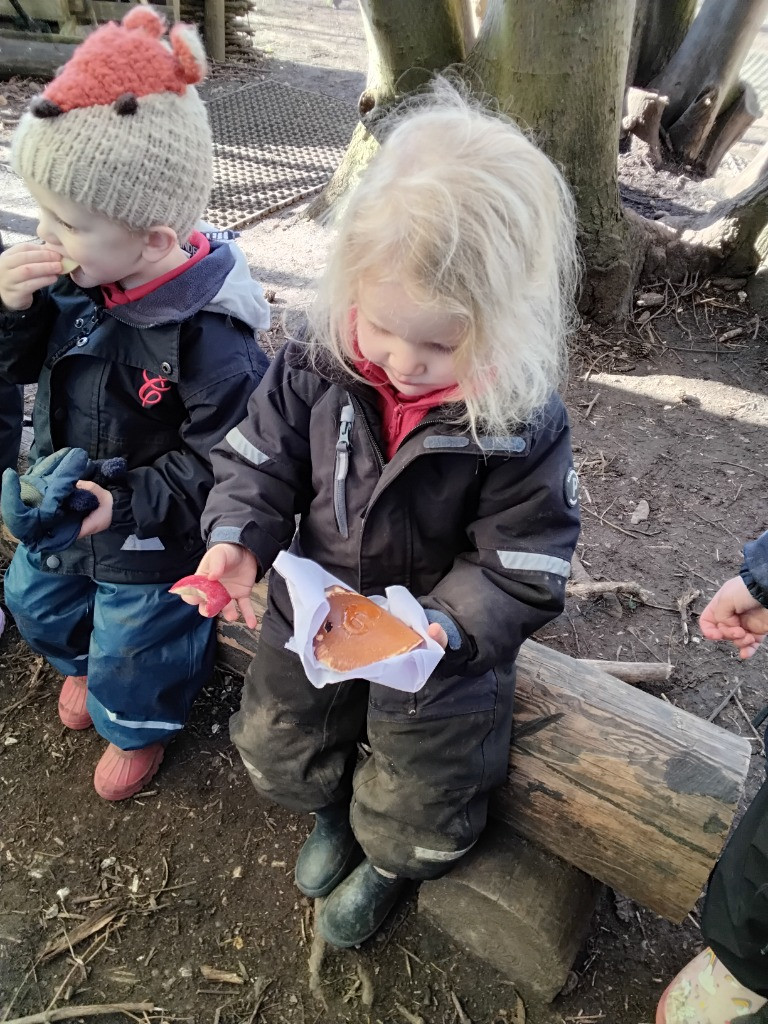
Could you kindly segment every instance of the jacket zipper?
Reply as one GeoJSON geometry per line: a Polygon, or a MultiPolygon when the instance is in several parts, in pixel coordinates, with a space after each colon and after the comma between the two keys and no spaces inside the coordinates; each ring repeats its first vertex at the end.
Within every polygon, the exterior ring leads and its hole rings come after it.
{"type": "Polygon", "coordinates": [[[355,409],[348,395],[348,401],[342,408],[336,450],[334,473],[334,508],[337,526],[340,534],[347,540],[349,534],[346,501],[346,480],[349,468],[350,454],[351,447],[350,438],[355,416],[355,409]]]}

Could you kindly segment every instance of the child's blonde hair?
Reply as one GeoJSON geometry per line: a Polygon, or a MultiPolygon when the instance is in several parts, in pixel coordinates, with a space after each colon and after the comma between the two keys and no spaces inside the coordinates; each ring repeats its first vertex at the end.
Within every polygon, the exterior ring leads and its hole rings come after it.
{"type": "Polygon", "coordinates": [[[575,238],[574,204],[567,186],[555,166],[509,119],[465,98],[450,82],[441,79],[401,117],[363,175],[338,222],[339,231],[310,313],[312,347],[328,350],[350,370],[349,310],[356,302],[360,283],[398,282],[415,301],[458,317],[465,330],[456,354],[457,373],[471,431],[497,434],[532,418],[558,384],[565,369],[567,336],[574,322],[574,297],[579,268],[575,238]]]}

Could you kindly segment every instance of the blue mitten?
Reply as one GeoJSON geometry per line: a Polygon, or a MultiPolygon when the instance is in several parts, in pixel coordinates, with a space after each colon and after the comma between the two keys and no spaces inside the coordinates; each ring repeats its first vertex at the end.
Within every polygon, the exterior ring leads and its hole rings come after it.
{"type": "Polygon", "coordinates": [[[9,531],[31,551],[44,553],[60,551],[68,547],[77,539],[84,516],[99,505],[95,495],[75,487],[78,480],[91,479],[99,483],[111,483],[125,473],[125,459],[91,460],[82,448],[64,448],[40,460],[22,478],[11,468],[3,473],[0,512],[9,531]]]}

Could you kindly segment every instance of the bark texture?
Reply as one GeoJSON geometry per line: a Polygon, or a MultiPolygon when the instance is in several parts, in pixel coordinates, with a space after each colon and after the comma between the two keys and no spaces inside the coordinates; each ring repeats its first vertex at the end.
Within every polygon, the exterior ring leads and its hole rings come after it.
{"type": "MultiPolygon", "coordinates": [[[[713,98],[713,120],[735,100],[738,87],[738,75],[745,56],[768,11],[768,0],[705,0],[690,30],[666,67],[650,82],[650,87],[670,97],[663,119],[663,124],[668,130],[708,92],[713,98]]],[[[695,123],[693,131],[699,130],[695,123]]]]}
{"type": "Polygon", "coordinates": [[[696,7],[696,0],[636,0],[635,13],[627,76],[627,86],[645,87],[655,76],[661,72],[682,42],[692,23],[696,7]]]}
{"type": "Polygon", "coordinates": [[[368,128],[404,94],[420,87],[437,71],[462,62],[465,55],[466,8],[463,0],[360,0],[369,58],[366,89],[362,95],[359,106],[361,122],[354,134],[349,149],[326,189],[309,208],[309,217],[321,216],[348,192],[377,148],[375,137],[368,128]]]}
{"type": "Polygon", "coordinates": [[[564,172],[574,192],[580,218],[580,239],[587,268],[583,305],[591,311],[627,309],[639,267],[639,254],[634,239],[634,225],[624,217],[619,199],[617,177],[617,151],[626,70],[632,26],[632,5],[611,0],[595,0],[588,4],[575,0],[491,0],[475,47],[467,59],[471,82],[478,79],[485,91],[497,97],[502,108],[532,130],[538,142],[564,172]]]}

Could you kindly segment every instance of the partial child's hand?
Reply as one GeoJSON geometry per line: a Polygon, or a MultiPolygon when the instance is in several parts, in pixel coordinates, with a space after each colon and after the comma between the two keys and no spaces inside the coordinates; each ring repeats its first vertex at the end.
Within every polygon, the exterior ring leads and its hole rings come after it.
{"type": "Polygon", "coordinates": [[[447,647],[448,639],[446,632],[439,623],[433,623],[428,626],[427,634],[434,640],[444,649],[447,647]]]}
{"type": "Polygon", "coordinates": [[[84,480],[79,480],[75,487],[89,492],[95,496],[99,503],[97,508],[87,514],[83,520],[78,535],[78,539],[100,533],[109,528],[112,522],[113,508],[113,496],[111,492],[92,481],[84,480]]]}
{"type": "Polygon", "coordinates": [[[62,272],[61,257],[55,250],[43,245],[28,243],[20,243],[9,248],[0,254],[0,300],[6,309],[19,311],[27,309],[32,305],[34,293],[42,288],[54,284],[62,272]]]}
{"type": "Polygon", "coordinates": [[[715,595],[700,616],[699,625],[704,636],[711,640],[729,640],[739,649],[740,657],[745,660],[753,655],[768,632],[768,609],[759,603],[750,593],[741,577],[737,576],[727,581],[715,595]]]}
{"type": "MultiPolygon", "coordinates": [[[[233,599],[221,612],[227,621],[233,622],[238,620],[238,608],[248,628],[257,628],[258,622],[251,603],[250,595],[258,574],[258,562],[254,555],[246,548],[236,544],[220,543],[213,545],[206,553],[194,573],[221,582],[233,599]]],[[[180,595],[186,603],[201,606],[205,602],[193,595],[180,595]]],[[[199,612],[205,614],[202,606],[199,612]]]]}

